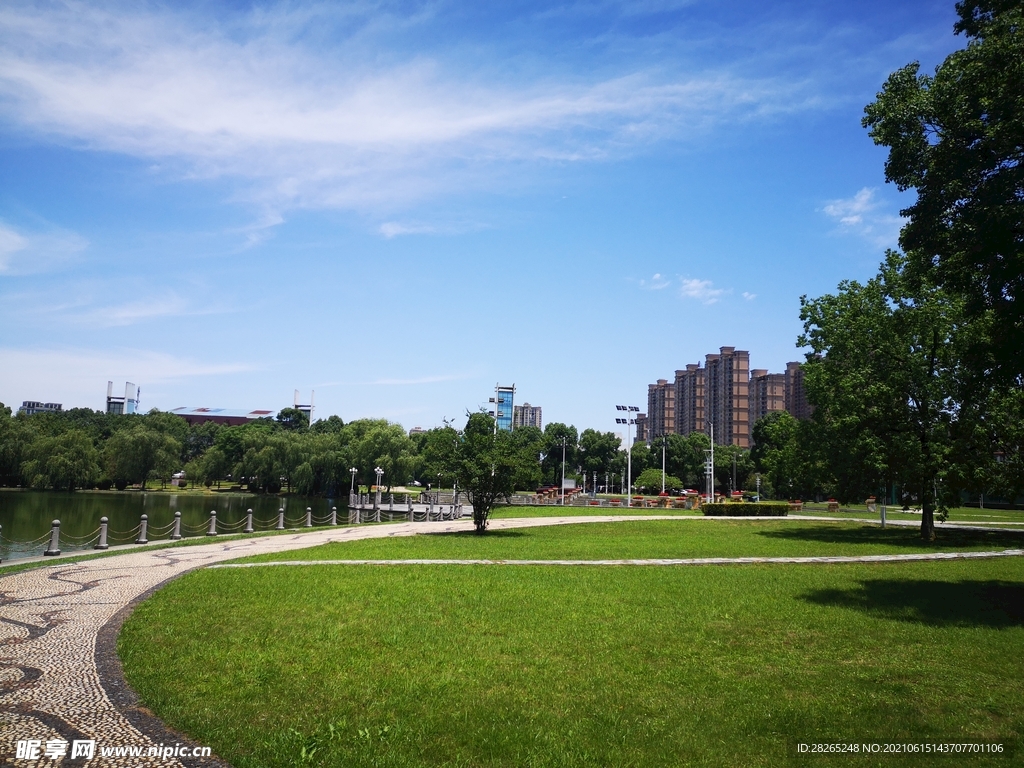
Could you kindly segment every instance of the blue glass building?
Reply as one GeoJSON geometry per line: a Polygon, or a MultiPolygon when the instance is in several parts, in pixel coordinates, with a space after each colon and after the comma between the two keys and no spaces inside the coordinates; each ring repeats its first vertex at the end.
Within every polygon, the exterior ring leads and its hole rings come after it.
{"type": "Polygon", "coordinates": [[[507,431],[512,431],[513,425],[513,417],[515,385],[510,387],[506,386],[496,385],[495,396],[493,399],[494,405],[494,409],[492,413],[496,420],[497,428],[507,431]]]}

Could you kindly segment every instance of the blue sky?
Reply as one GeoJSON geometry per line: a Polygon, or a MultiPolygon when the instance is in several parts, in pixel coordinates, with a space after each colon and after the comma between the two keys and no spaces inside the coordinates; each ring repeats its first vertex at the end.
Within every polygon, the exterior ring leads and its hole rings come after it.
{"type": "Polygon", "coordinates": [[[964,41],[952,36],[953,2],[778,3],[637,1],[625,3],[148,3],[6,2],[0,9],[0,401],[16,406],[28,398],[102,409],[107,380],[140,384],[144,409],[194,406],[277,409],[315,388],[318,416],[384,417],[408,427],[430,427],[484,405],[496,382],[517,385],[517,400],[543,406],[545,419],[612,431],[617,402],[646,406],[646,385],[726,345],[750,350],[752,367],[781,371],[798,353],[799,296],[831,292],[842,278],[867,279],[896,238],[907,198],[883,180],[884,157],[860,125],[862,111],[892,70],[917,59],[927,72],[964,41]]]}

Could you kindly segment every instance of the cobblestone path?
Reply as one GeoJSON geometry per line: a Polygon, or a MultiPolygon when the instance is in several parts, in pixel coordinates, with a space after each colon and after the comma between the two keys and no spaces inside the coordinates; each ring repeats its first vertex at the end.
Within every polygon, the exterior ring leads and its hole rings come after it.
{"type": "MultiPolygon", "coordinates": [[[[334,528],[173,548],[129,552],[84,562],[54,562],[48,566],[0,577],[0,765],[193,766],[225,765],[215,758],[170,758],[145,756],[150,746],[194,745],[181,735],[170,731],[144,709],[124,683],[114,646],[118,629],[133,604],[169,580],[194,569],[245,556],[285,552],[331,542],[472,529],[471,519],[451,522],[410,523],[334,528]],[[48,742],[96,741],[96,752],[92,760],[15,759],[18,740],[38,740],[44,750],[48,742]],[[143,756],[101,757],[102,747],[142,747],[143,756]]],[[[728,518],[682,518],[678,516],[612,516],[608,515],[491,520],[491,529],[599,522],[664,519],[712,521],[728,518]]],[[[855,558],[717,558],[698,561],[660,561],[664,564],[706,564],[736,562],[835,562],[951,558],[945,553],[935,555],[904,555],[855,558]]],[[[606,564],[648,564],[640,561],[602,561],[606,564]]],[[[986,553],[956,553],[953,557],[981,557],[986,553]]],[[[986,556],[1021,555],[1019,549],[986,556]]]]}

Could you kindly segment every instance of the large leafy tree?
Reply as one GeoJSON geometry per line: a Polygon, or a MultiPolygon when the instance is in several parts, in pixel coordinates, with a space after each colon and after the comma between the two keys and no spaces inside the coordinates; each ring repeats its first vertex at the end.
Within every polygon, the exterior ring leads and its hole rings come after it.
{"type": "Polygon", "coordinates": [[[603,480],[605,474],[612,471],[621,440],[612,432],[602,432],[588,428],[583,431],[579,439],[579,457],[580,465],[586,475],[590,477],[595,473],[603,480]]]}
{"type": "MultiPolygon", "coordinates": [[[[752,433],[754,445],[750,453],[755,471],[761,474],[761,494],[772,498],[803,499],[813,498],[824,492],[828,473],[827,437],[816,422],[808,420],[800,421],[784,410],[767,414],[755,423],[752,433]]],[[[750,490],[756,485],[756,479],[748,476],[745,489],[750,490]]],[[[837,450],[846,450],[840,446],[837,450]]]]}
{"type": "Polygon", "coordinates": [[[965,350],[975,346],[983,324],[965,322],[961,302],[937,288],[907,275],[906,260],[899,254],[890,252],[878,275],[865,284],[844,280],[837,293],[813,300],[801,299],[804,330],[800,343],[813,349],[804,368],[809,399],[816,407],[814,418],[821,426],[838,497],[842,500],[861,499],[896,481],[909,490],[922,508],[921,537],[933,540],[939,481],[952,478],[949,469],[961,411],[979,392],[969,387],[970,375],[964,366],[965,350]]]}
{"type": "Polygon", "coordinates": [[[545,426],[543,434],[544,438],[543,449],[544,457],[541,464],[543,471],[543,480],[556,485],[561,482],[563,455],[566,475],[572,474],[578,465],[578,450],[579,440],[576,427],[562,423],[552,422],[545,426]]]}
{"type": "MultiPolygon", "coordinates": [[[[915,189],[916,201],[901,213],[909,219],[900,236],[901,247],[910,255],[907,278],[927,280],[965,299],[965,310],[976,319],[993,314],[990,348],[994,369],[1019,386],[1024,368],[1024,203],[1024,4],[1019,0],[963,0],[956,5],[959,18],[954,31],[967,37],[967,47],[948,56],[932,75],[921,74],[915,62],[890,75],[876,101],[866,107],[864,123],[876,143],[890,148],[884,172],[901,190],[915,189]]],[[[973,360],[976,370],[985,367],[973,360]]]]}

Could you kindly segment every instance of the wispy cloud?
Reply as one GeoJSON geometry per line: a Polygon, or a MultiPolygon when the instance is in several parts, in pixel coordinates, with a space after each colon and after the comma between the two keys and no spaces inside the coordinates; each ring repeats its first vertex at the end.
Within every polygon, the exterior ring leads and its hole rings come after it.
{"type": "Polygon", "coordinates": [[[757,295],[757,294],[752,293],[748,292],[743,292],[742,294],[743,298],[747,300],[747,301],[751,301],[755,299],[757,295]]]}
{"type": "Polygon", "coordinates": [[[88,246],[88,241],[74,233],[63,231],[28,232],[0,222],[0,275],[22,275],[46,272],[63,265],[72,260],[88,246]]]}
{"type": "Polygon", "coordinates": [[[877,198],[875,188],[864,187],[850,198],[829,201],[821,210],[829,217],[838,223],[838,232],[860,235],[878,248],[894,248],[898,246],[899,232],[906,220],[901,217],[887,212],[887,206],[877,198]]]}
{"type": "Polygon", "coordinates": [[[225,361],[210,362],[142,349],[67,348],[27,349],[0,347],[0,370],[4,371],[0,388],[0,395],[10,404],[28,396],[78,406],[91,404],[97,408],[102,408],[102,399],[107,380],[128,380],[142,384],[143,388],[162,382],[187,380],[191,378],[239,373],[257,369],[250,364],[225,361]]]}
{"type": "Polygon", "coordinates": [[[739,75],[725,68],[674,72],[623,62],[617,71],[588,76],[554,74],[542,67],[511,75],[470,67],[441,53],[374,49],[372,31],[379,9],[354,22],[336,15],[358,15],[351,9],[266,10],[234,18],[230,27],[187,13],[129,5],[111,11],[72,1],[63,5],[8,4],[0,12],[0,94],[8,120],[35,134],[77,146],[156,159],[164,167],[187,176],[230,176],[246,180],[248,198],[275,211],[292,206],[359,208],[399,204],[443,190],[504,186],[518,164],[592,161],[625,155],[653,141],[702,134],[724,121],[741,121],[809,107],[805,83],[739,75]],[[328,47],[313,31],[322,21],[341,36],[328,47]]]}
{"type": "Polygon", "coordinates": [[[716,303],[722,295],[726,293],[725,289],[713,288],[713,281],[694,278],[682,278],[680,286],[680,292],[683,297],[697,300],[706,305],[710,305],[716,303]]]}
{"type": "Polygon", "coordinates": [[[315,385],[316,389],[340,386],[406,386],[423,385],[465,380],[473,377],[468,374],[439,374],[405,378],[380,378],[372,380],[348,380],[323,382],[315,385]]]}
{"type": "Polygon", "coordinates": [[[649,280],[640,279],[640,287],[652,290],[660,290],[668,287],[672,282],[659,273],[655,273],[649,280]]]}
{"type": "Polygon", "coordinates": [[[383,378],[370,382],[375,385],[394,386],[401,386],[416,385],[440,383],[465,379],[469,376],[455,374],[447,374],[408,378],[383,378]]]}
{"type": "Polygon", "coordinates": [[[413,235],[454,235],[486,229],[487,225],[477,222],[434,222],[412,221],[386,221],[379,226],[378,232],[388,240],[398,236],[413,235]]]}

